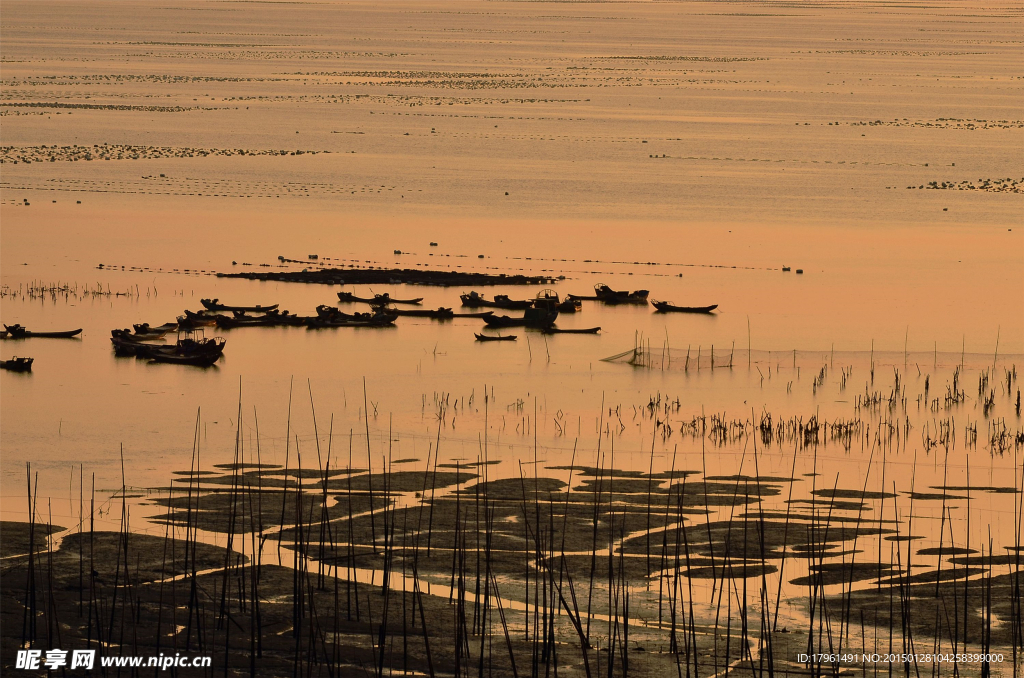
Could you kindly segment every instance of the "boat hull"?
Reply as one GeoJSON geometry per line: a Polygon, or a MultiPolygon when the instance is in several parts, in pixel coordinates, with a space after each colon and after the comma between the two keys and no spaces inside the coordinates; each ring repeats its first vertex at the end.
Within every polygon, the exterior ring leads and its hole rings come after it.
{"type": "Polygon", "coordinates": [[[491,315],[482,319],[488,326],[495,327],[524,327],[543,328],[551,326],[556,320],[558,315],[558,311],[548,311],[540,309],[528,309],[526,313],[523,317],[515,317],[491,315]]]}
{"type": "Polygon", "coordinates": [[[0,361],[0,369],[17,372],[30,372],[32,368],[34,358],[15,358],[8,360],[0,361]]]}
{"type": "Polygon", "coordinates": [[[699,307],[688,307],[676,306],[663,302],[654,302],[656,312],[665,313],[680,313],[703,314],[707,314],[711,313],[718,308],[717,304],[699,307]]]}
{"type": "Polygon", "coordinates": [[[252,306],[234,306],[219,303],[219,300],[201,299],[202,305],[207,309],[213,311],[230,311],[253,312],[269,312],[277,309],[280,304],[276,304],[265,306],[260,305],[252,306]]]}
{"type": "Polygon", "coordinates": [[[158,353],[151,356],[150,363],[157,363],[180,364],[201,367],[211,367],[220,359],[222,354],[185,356],[173,354],[166,354],[158,353]]]}
{"type": "Polygon", "coordinates": [[[506,310],[525,310],[533,307],[534,302],[527,300],[498,299],[492,300],[487,300],[479,296],[474,296],[467,294],[459,296],[463,306],[471,308],[498,308],[506,310]]]}
{"type": "Polygon", "coordinates": [[[493,336],[478,334],[474,334],[477,341],[485,342],[502,341],[516,341],[518,336],[514,335],[498,336],[493,336]]]}
{"type": "Polygon", "coordinates": [[[67,331],[41,332],[28,330],[14,326],[5,326],[6,330],[6,334],[5,338],[10,339],[39,338],[74,338],[81,334],[83,330],[81,328],[67,331]]]}
{"type": "Polygon", "coordinates": [[[418,309],[390,309],[389,312],[396,315],[414,317],[426,317],[439,320],[455,318],[455,315],[451,309],[442,307],[434,310],[418,309]]]}
{"type": "Polygon", "coordinates": [[[400,299],[393,298],[386,294],[382,295],[378,295],[372,298],[358,297],[350,293],[344,292],[337,292],[339,301],[344,302],[351,302],[366,303],[371,305],[382,306],[389,304],[421,305],[424,298],[400,299]]]}
{"type": "Polygon", "coordinates": [[[598,334],[602,327],[598,327],[575,329],[563,329],[552,327],[546,327],[541,330],[546,334],[598,334]]]}

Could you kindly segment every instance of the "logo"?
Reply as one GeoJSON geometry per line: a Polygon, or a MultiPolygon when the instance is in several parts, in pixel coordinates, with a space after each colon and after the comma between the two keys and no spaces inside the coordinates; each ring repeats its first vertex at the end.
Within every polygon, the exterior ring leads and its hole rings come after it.
{"type": "Polygon", "coordinates": [[[42,668],[53,670],[65,667],[72,670],[82,668],[89,670],[93,669],[95,662],[96,650],[71,650],[69,664],[68,651],[59,649],[45,651],[39,650],[18,650],[15,668],[25,670],[38,670],[42,668]]]}

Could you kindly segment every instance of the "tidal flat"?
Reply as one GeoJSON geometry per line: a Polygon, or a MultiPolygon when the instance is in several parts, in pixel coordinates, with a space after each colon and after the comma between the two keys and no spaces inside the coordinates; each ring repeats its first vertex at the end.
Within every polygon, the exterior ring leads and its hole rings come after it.
{"type": "Polygon", "coordinates": [[[93,647],[106,657],[184,652],[214,657],[204,675],[680,675],[1019,675],[1024,644],[1021,598],[1024,433],[1017,373],[1024,361],[1024,246],[1019,8],[1009,3],[941,2],[926,5],[674,2],[114,3],[5,0],[0,22],[0,317],[37,331],[83,329],[75,339],[4,338],[2,358],[33,356],[31,372],[0,372],[0,603],[3,671],[13,671],[16,648],[93,647]],[[165,326],[210,298],[243,306],[277,305],[297,317],[370,310],[337,297],[423,299],[420,309],[455,309],[452,317],[402,316],[387,327],[205,326],[206,336],[224,339],[223,357],[210,367],[156,363],[112,352],[111,329],[165,326]],[[546,289],[584,299],[547,334],[535,328],[488,330],[459,297],[471,291],[529,301],[546,289]],[[1002,654],[1001,662],[802,662],[812,653],[1002,654]],[[600,284],[700,313],[656,313],[648,303],[605,303],[593,291],[600,284]]]}

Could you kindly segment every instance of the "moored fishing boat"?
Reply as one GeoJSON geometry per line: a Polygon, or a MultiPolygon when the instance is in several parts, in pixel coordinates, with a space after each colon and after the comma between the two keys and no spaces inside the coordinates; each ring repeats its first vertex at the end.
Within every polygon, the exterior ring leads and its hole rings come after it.
{"type": "Polygon", "coordinates": [[[150,356],[150,363],[162,363],[181,364],[202,367],[212,367],[222,356],[222,354],[208,355],[201,354],[195,355],[183,355],[163,353],[158,353],[150,356]]]}
{"type": "Polygon", "coordinates": [[[546,334],[599,334],[601,327],[564,329],[551,326],[542,328],[542,332],[546,334]]]}
{"type": "Polygon", "coordinates": [[[649,290],[621,291],[617,291],[602,283],[598,283],[594,288],[595,292],[593,296],[573,295],[568,295],[568,298],[576,300],[587,300],[600,301],[607,304],[634,304],[643,305],[648,303],[647,301],[649,294],[649,290]]]}
{"type": "Polygon", "coordinates": [[[19,324],[9,326],[5,324],[5,338],[12,339],[35,338],[74,338],[83,332],[82,328],[66,331],[32,331],[25,328],[19,324]]]}
{"type": "Polygon", "coordinates": [[[507,335],[503,336],[499,335],[494,336],[490,335],[484,335],[477,333],[474,334],[476,340],[482,342],[505,341],[517,341],[517,335],[507,335]]]}
{"type": "Polygon", "coordinates": [[[392,304],[421,305],[423,298],[403,299],[392,298],[388,293],[376,294],[371,298],[360,297],[348,292],[338,292],[337,295],[340,302],[358,302],[381,306],[392,304]]]}
{"type": "Polygon", "coordinates": [[[315,329],[341,327],[394,327],[395,316],[383,315],[361,314],[356,315],[365,317],[359,318],[346,318],[340,317],[335,319],[319,318],[311,320],[308,325],[308,329],[315,329]]]}
{"type": "Polygon", "coordinates": [[[272,311],[278,308],[279,304],[267,305],[245,306],[237,306],[224,304],[220,303],[219,299],[215,298],[213,299],[201,299],[200,301],[205,308],[212,311],[232,311],[255,312],[267,312],[272,311]]]}
{"type": "Polygon", "coordinates": [[[495,295],[494,300],[488,300],[482,295],[474,291],[459,296],[463,306],[471,307],[486,307],[499,308],[509,310],[524,310],[533,307],[535,301],[531,300],[512,300],[506,295],[495,295]]]}
{"type": "Polygon", "coordinates": [[[218,316],[215,321],[217,326],[223,328],[256,327],[294,326],[306,324],[311,318],[300,316],[284,311],[275,310],[260,316],[249,316],[242,312],[236,311],[234,316],[218,316]]]}
{"type": "Polygon", "coordinates": [[[561,313],[575,313],[582,310],[582,303],[579,299],[567,298],[554,307],[561,313]]]}
{"type": "Polygon", "coordinates": [[[152,327],[147,323],[138,323],[133,325],[134,336],[141,338],[159,338],[178,328],[178,323],[166,323],[157,327],[152,327]]]}
{"type": "Polygon", "coordinates": [[[34,359],[30,357],[13,357],[9,360],[0,361],[0,369],[19,372],[27,372],[31,371],[32,366],[34,359]]]}
{"type": "Polygon", "coordinates": [[[547,288],[540,291],[535,298],[532,305],[536,308],[544,308],[549,309],[556,308],[561,302],[559,295],[553,289],[547,288]]]}
{"type": "Polygon", "coordinates": [[[387,308],[386,311],[395,315],[401,316],[418,317],[426,317],[441,320],[454,318],[455,314],[451,308],[440,307],[433,310],[423,309],[407,309],[387,308]]]}
{"type": "Polygon", "coordinates": [[[190,311],[186,309],[183,316],[177,317],[179,328],[190,328],[212,326],[216,324],[216,319],[220,315],[203,310],[196,312],[190,311]]]}
{"type": "Polygon", "coordinates": [[[453,312],[452,317],[457,318],[477,318],[482,319],[494,315],[494,311],[486,311],[482,312],[478,312],[460,313],[453,312]]]}
{"type": "Polygon", "coordinates": [[[136,338],[127,330],[112,330],[111,335],[111,341],[114,347],[115,354],[122,357],[129,356],[140,358],[151,358],[170,355],[182,357],[207,356],[218,356],[222,354],[227,341],[220,337],[206,338],[199,332],[188,331],[173,344],[152,343],[136,338]]]}
{"type": "Polygon", "coordinates": [[[334,306],[330,306],[325,304],[322,304],[317,306],[315,310],[317,314],[318,318],[331,319],[339,316],[352,317],[352,314],[348,314],[344,313],[334,306]]]}
{"type": "Polygon", "coordinates": [[[623,303],[646,304],[649,293],[649,290],[636,290],[631,292],[625,291],[617,291],[604,284],[599,284],[595,286],[595,295],[601,302],[614,304],[623,303]]]}
{"type": "Polygon", "coordinates": [[[484,322],[489,326],[494,327],[527,327],[540,328],[547,327],[553,324],[558,315],[557,311],[544,309],[530,308],[525,311],[523,317],[511,317],[503,315],[499,316],[493,315],[483,318],[484,322]]]}
{"type": "Polygon", "coordinates": [[[553,289],[543,289],[536,297],[533,302],[533,307],[552,310],[556,310],[560,313],[575,313],[582,309],[582,304],[580,300],[570,296],[563,300],[559,296],[553,289]]]}
{"type": "Polygon", "coordinates": [[[355,326],[384,326],[393,324],[398,315],[390,309],[382,307],[374,307],[372,312],[351,314],[345,313],[334,307],[326,305],[320,305],[316,307],[317,317],[309,319],[305,324],[311,328],[355,326]]]}
{"type": "Polygon", "coordinates": [[[657,312],[667,313],[668,312],[684,313],[703,314],[709,314],[719,307],[717,304],[706,306],[693,307],[683,306],[677,306],[668,301],[655,301],[651,302],[657,312]]]}

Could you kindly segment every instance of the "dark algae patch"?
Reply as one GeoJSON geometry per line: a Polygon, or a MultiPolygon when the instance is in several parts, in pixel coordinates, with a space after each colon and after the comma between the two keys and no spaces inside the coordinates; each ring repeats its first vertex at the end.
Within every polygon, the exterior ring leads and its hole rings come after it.
{"type": "Polygon", "coordinates": [[[518,274],[494,274],[450,271],[375,268],[373,269],[335,268],[298,272],[258,272],[218,273],[217,277],[247,279],[252,280],[336,285],[347,284],[386,285],[395,283],[446,286],[538,285],[554,283],[555,278],[547,276],[530,276],[518,274]]]}
{"type": "Polygon", "coordinates": [[[0,521],[0,558],[8,558],[21,555],[27,555],[33,547],[36,552],[45,550],[47,546],[47,537],[51,534],[62,531],[66,528],[40,523],[31,524],[26,522],[8,521],[0,521]]]}

